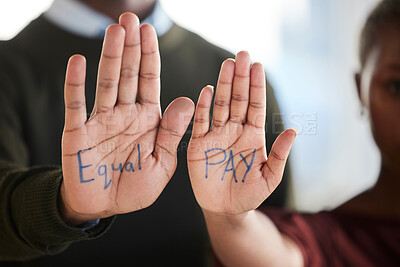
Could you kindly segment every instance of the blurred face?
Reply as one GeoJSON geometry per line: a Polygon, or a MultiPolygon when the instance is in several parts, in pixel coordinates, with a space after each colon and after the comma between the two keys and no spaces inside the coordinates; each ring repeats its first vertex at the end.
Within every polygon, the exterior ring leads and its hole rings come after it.
{"type": "Polygon", "coordinates": [[[372,133],[379,148],[384,161],[400,168],[400,21],[388,22],[381,26],[374,42],[367,55],[366,62],[360,76],[359,89],[361,101],[368,108],[370,115],[372,133]]]}
{"type": "Polygon", "coordinates": [[[157,0],[78,0],[90,6],[100,12],[107,15],[112,18],[117,22],[119,17],[123,12],[129,11],[135,13],[142,20],[149,15],[156,1],[157,0]]]}
{"type": "Polygon", "coordinates": [[[107,7],[116,6],[125,7],[127,11],[128,10],[131,10],[136,8],[134,7],[141,6],[147,4],[152,4],[157,0],[78,0],[85,3],[86,3],[90,5],[96,4],[97,5],[107,7]]]}

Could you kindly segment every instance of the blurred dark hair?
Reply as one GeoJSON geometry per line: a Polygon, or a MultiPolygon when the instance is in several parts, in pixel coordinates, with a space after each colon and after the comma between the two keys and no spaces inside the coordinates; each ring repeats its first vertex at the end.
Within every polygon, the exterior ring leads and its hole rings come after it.
{"type": "Polygon", "coordinates": [[[400,0],[383,0],[374,8],[368,17],[365,23],[361,32],[359,50],[359,58],[362,68],[365,63],[366,57],[374,42],[377,33],[382,24],[386,23],[391,20],[395,20],[400,21],[400,0]]]}

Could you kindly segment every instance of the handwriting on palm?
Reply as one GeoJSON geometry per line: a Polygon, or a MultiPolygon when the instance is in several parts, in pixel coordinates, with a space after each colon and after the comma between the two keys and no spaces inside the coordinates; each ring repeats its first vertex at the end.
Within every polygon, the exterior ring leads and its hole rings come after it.
{"type": "Polygon", "coordinates": [[[170,179],[176,167],[176,148],[191,119],[194,107],[192,102],[185,98],[176,99],[167,109],[162,118],[160,107],[160,60],[156,35],[154,29],[149,25],[140,26],[136,16],[129,12],[120,17],[120,24],[110,26],[107,30],[100,61],[95,105],[91,117],[87,121],[84,95],[85,63],[83,56],[73,56],[70,60],[67,70],[65,90],[66,119],[62,142],[64,187],[67,204],[81,214],[91,214],[93,218],[102,218],[115,214],[131,212],[148,206],[154,202],[170,179]]]}
{"type": "Polygon", "coordinates": [[[188,150],[188,165],[190,177],[196,198],[202,208],[209,211],[228,214],[237,214],[257,208],[272,192],[280,182],[288,154],[296,134],[293,130],[287,130],[280,135],[274,144],[269,157],[267,159],[265,144],[265,134],[266,92],[264,72],[261,64],[255,63],[250,68],[250,59],[247,52],[239,52],[235,61],[231,59],[225,61],[222,66],[215,96],[211,130],[209,126],[209,116],[213,92],[211,87],[205,87],[200,95],[196,110],[191,141],[188,150]]]}

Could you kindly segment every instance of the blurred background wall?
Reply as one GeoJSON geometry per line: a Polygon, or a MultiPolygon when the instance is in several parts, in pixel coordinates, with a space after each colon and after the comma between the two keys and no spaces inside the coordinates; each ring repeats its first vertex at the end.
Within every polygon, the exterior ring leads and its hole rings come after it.
{"type": "MultiPolygon", "coordinates": [[[[363,190],[373,185],[378,172],[379,158],[369,132],[368,117],[360,115],[361,106],[358,101],[352,75],[358,68],[357,50],[359,31],[368,13],[379,0],[245,0],[204,0],[200,1],[168,0],[161,0],[163,7],[175,22],[199,34],[211,42],[231,51],[248,50],[254,61],[259,61],[264,64],[270,82],[274,87],[286,128],[295,128],[300,132],[290,155],[293,180],[293,203],[298,210],[313,211],[334,207],[363,190]]],[[[0,0],[0,39],[5,40],[11,38],[27,24],[50,6],[52,0],[0,0]]]]}

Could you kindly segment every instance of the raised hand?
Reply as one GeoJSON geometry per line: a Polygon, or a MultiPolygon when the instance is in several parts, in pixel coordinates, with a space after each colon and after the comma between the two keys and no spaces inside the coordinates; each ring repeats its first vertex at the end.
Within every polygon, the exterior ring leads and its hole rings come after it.
{"type": "Polygon", "coordinates": [[[66,109],[65,124],[62,142],[62,159],[63,181],[61,188],[61,212],[67,222],[75,225],[91,219],[107,217],[116,214],[126,213],[142,209],[152,204],[160,194],[174,173],[177,164],[176,149],[193,115],[194,105],[190,99],[180,98],[172,102],[162,117],[160,106],[160,59],[156,34],[151,25],[139,26],[139,19],[133,13],[125,13],[120,18],[119,24],[112,25],[107,29],[99,66],[95,106],[88,120],[85,102],[85,58],[78,55],[71,57],[67,69],[65,87],[65,103],[66,109]]]}
{"type": "Polygon", "coordinates": [[[256,63],[250,66],[250,58],[248,52],[239,52],[236,57],[236,61],[229,59],[222,64],[215,97],[211,128],[209,118],[213,92],[212,87],[208,86],[202,90],[198,102],[195,115],[192,135],[188,150],[188,165],[191,182],[197,200],[203,211],[227,215],[240,214],[255,209],[271,194],[281,181],[285,164],[296,135],[295,130],[286,130],[277,138],[267,159],[265,142],[266,90],[264,71],[261,63],[256,63]]]}

